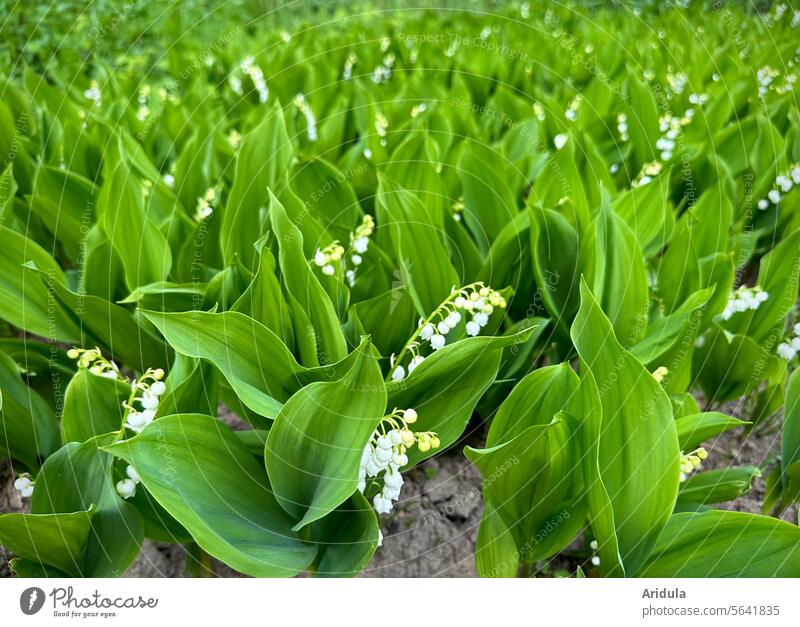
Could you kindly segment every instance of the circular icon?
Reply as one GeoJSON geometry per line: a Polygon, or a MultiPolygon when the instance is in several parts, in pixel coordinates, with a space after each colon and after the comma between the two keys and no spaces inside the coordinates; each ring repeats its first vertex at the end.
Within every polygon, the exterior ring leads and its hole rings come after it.
{"type": "Polygon", "coordinates": [[[20,597],[20,607],[23,613],[27,615],[33,615],[40,611],[44,604],[45,600],[45,592],[40,588],[34,586],[23,591],[20,597]]]}

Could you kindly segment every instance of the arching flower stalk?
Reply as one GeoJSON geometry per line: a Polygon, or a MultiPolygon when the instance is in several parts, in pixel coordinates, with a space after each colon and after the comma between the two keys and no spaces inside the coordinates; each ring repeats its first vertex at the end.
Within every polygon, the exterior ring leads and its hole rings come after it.
{"type": "Polygon", "coordinates": [[[507,304],[504,297],[498,292],[478,281],[458,289],[453,288],[447,299],[433,311],[427,319],[420,319],[417,330],[396,357],[392,355],[390,362],[390,373],[388,379],[401,382],[415,370],[426,358],[419,352],[425,342],[429,343],[431,349],[435,351],[444,347],[446,343],[446,335],[458,325],[464,316],[471,316],[464,327],[468,336],[477,336],[482,328],[488,324],[489,318],[496,308],[505,308],[507,304]]]}
{"type": "Polygon", "coordinates": [[[77,360],[79,367],[86,368],[95,375],[122,381],[130,385],[131,391],[128,399],[121,404],[125,411],[123,417],[123,426],[137,433],[154,420],[159,403],[159,398],[167,388],[162,380],[165,374],[163,368],[149,369],[136,379],[131,380],[124,376],[114,362],[106,359],[98,348],[87,349],[73,348],[67,352],[68,357],[77,360]]]}
{"type": "Polygon", "coordinates": [[[417,421],[417,412],[411,408],[403,410],[395,408],[391,413],[383,417],[378,427],[373,433],[363,452],[360,465],[358,489],[363,493],[366,489],[368,479],[382,480],[382,488],[373,496],[373,505],[378,514],[389,513],[393,506],[393,502],[399,499],[401,489],[404,482],[399,469],[408,464],[407,451],[416,444],[421,453],[440,447],[440,440],[435,432],[414,432],[409,426],[417,421]]]}

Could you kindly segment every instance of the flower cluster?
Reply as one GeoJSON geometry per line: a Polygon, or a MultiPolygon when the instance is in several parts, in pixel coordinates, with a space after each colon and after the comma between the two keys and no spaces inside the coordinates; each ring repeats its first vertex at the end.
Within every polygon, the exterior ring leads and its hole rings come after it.
{"type": "Polygon", "coordinates": [[[761,304],[769,298],[769,294],[757,286],[751,288],[746,286],[741,286],[730,297],[721,315],[723,320],[729,320],[734,314],[750,310],[757,310],[761,304]]]}
{"type": "Polygon", "coordinates": [[[768,65],[767,65],[760,68],[757,72],[757,81],[759,86],[758,91],[759,98],[764,99],[774,79],[779,76],[780,72],[768,65]]]}
{"type": "Polygon", "coordinates": [[[667,161],[672,158],[676,143],[676,140],[683,127],[687,125],[692,121],[694,114],[694,110],[690,108],[686,110],[682,117],[677,117],[666,114],[659,119],[659,127],[662,135],[656,142],[656,149],[660,151],[660,157],[662,161],[667,161]]]}
{"type": "Polygon", "coordinates": [[[126,469],[126,473],[127,477],[116,483],[116,490],[120,497],[124,499],[132,498],[136,493],[137,486],[141,481],[138,474],[132,466],[128,465],[126,469]]]}
{"type": "Polygon", "coordinates": [[[688,478],[688,475],[698,468],[708,455],[706,450],[701,447],[689,453],[685,454],[681,451],[680,464],[680,481],[683,482],[688,478]]]}
{"type": "Polygon", "coordinates": [[[662,383],[669,374],[669,369],[663,366],[659,366],[652,372],[652,376],[658,383],[662,383]]]}
{"type": "Polygon", "coordinates": [[[345,275],[350,287],[354,286],[356,278],[357,269],[363,262],[363,255],[367,252],[369,245],[369,239],[374,231],[375,225],[373,217],[367,213],[362,219],[361,224],[350,235],[350,246],[348,252],[350,262],[354,267],[346,270],[345,275]]]}
{"type": "Polygon", "coordinates": [[[627,120],[627,116],[623,111],[617,115],[617,130],[619,134],[620,138],[622,142],[628,141],[629,137],[627,120]]]}
{"type": "Polygon", "coordinates": [[[385,115],[381,113],[377,113],[375,116],[374,125],[377,134],[380,139],[381,146],[386,146],[387,142],[386,137],[389,124],[388,120],[385,115]]]}
{"type": "Polygon", "coordinates": [[[463,197],[461,197],[453,202],[450,209],[453,219],[458,222],[462,220],[462,216],[465,206],[463,201],[463,197]]]}
{"type": "Polygon", "coordinates": [[[670,67],[666,77],[666,79],[670,89],[674,94],[682,94],[688,82],[688,77],[684,72],[672,73],[670,67]]]}
{"type": "Polygon", "coordinates": [[[145,121],[150,114],[150,110],[148,106],[148,98],[150,94],[150,84],[143,84],[139,91],[137,100],[139,105],[137,112],[137,119],[140,121],[145,121]]]}
{"type": "Polygon", "coordinates": [[[578,113],[581,105],[582,97],[579,93],[572,99],[567,108],[565,112],[565,116],[569,121],[573,121],[577,120],[578,113]]]}
{"type": "Polygon", "coordinates": [[[758,209],[765,210],[769,208],[770,204],[777,205],[782,200],[782,195],[791,191],[795,185],[800,185],[800,164],[794,164],[784,172],[778,175],[775,179],[773,187],[768,193],[766,198],[759,200],[757,204],[758,209]]]}
{"type": "Polygon", "coordinates": [[[350,52],[345,62],[343,70],[342,77],[344,81],[348,81],[352,78],[352,74],[353,68],[358,61],[357,57],[354,52],[350,52]]]}
{"type": "Polygon", "coordinates": [[[112,361],[108,360],[103,357],[99,348],[86,349],[78,348],[73,348],[67,351],[67,356],[71,359],[77,360],[77,365],[81,368],[86,368],[95,375],[113,379],[124,379],[119,370],[118,366],[112,361]]]}
{"type": "Polygon", "coordinates": [[[130,396],[122,405],[126,411],[125,418],[125,426],[137,433],[154,420],[159,402],[159,397],[164,393],[166,386],[162,380],[165,374],[162,369],[149,369],[140,377],[132,382],[121,374],[115,363],[104,358],[98,348],[89,349],[73,348],[67,352],[68,357],[77,360],[79,367],[86,368],[95,375],[123,381],[130,384],[131,388],[130,396]],[[134,407],[135,402],[139,407],[134,407]]]}
{"type": "Polygon", "coordinates": [[[102,94],[97,81],[92,79],[90,83],[90,88],[83,92],[84,97],[92,101],[94,105],[100,106],[102,102],[102,94]]]}
{"type": "Polygon", "coordinates": [[[631,184],[632,187],[639,187],[647,184],[652,181],[654,177],[658,175],[662,170],[663,166],[660,161],[654,161],[644,165],[640,174],[631,184]]]}
{"type": "Polygon", "coordinates": [[[321,268],[323,274],[330,276],[335,273],[333,262],[340,262],[346,250],[339,244],[338,240],[336,240],[323,249],[317,249],[313,259],[314,264],[321,268]]]}
{"type": "Polygon", "coordinates": [[[403,481],[400,469],[408,463],[407,450],[416,444],[422,453],[440,447],[439,437],[434,432],[414,432],[408,426],[417,422],[417,412],[411,408],[404,410],[395,409],[391,414],[384,417],[378,427],[373,433],[363,452],[360,465],[358,489],[363,493],[366,489],[368,478],[382,479],[383,484],[379,492],[373,496],[373,505],[378,514],[390,513],[394,501],[399,499],[403,481]]]}
{"type": "Polygon", "coordinates": [[[216,198],[216,192],[214,188],[209,188],[202,197],[198,197],[194,215],[194,218],[198,223],[210,217],[213,213],[213,204],[216,198]]]}
{"type": "Polygon", "coordinates": [[[446,335],[462,321],[462,314],[471,316],[464,327],[468,336],[477,336],[482,328],[488,324],[489,318],[496,308],[506,308],[506,301],[500,293],[480,282],[477,282],[458,289],[453,289],[449,297],[425,320],[420,320],[417,331],[396,358],[392,355],[391,366],[391,380],[396,381],[403,381],[426,358],[418,352],[423,342],[428,342],[433,352],[446,346],[446,335]],[[406,369],[401,363],[407,352],[411,357],[406,369]]]}
{"type": "Polygon", "coordinates": [[[22,498],[30,498],[34,492],[35,483],[27,473],[22,473],[14,482],[14,487],[22,498]]]}
{"type": "MultiPolygon", "coordinates": [[[[269,91],[262,71],[251,55],[243,59],[239,66],[240,70],[250,77],[258,94],[260,103],[267,102],[269,91]]],[[[243,92],[241,79],[233,73],[229,79],[229,84],[231,88],[237,95],[242,96],[243,92]]]]}
{"type": "Polygon", "coordinates": [[[313,143],[317,141],[318,136],[316,119],[312,109],[305,97],[303,93],[298,93],[293,102],[294,106],[303,114],[306,120],[308,141],[313,143]]]}
{"type": "Polygon", "coordinates": [[[229,132],[227,136],[227,141],[234,149],[239,147],[242,138],[240,133],[236,128],[232,128],[229,132]]]}
{"type": "Polygon", "coordinates": [[[376,66],[372,74],[372,81],[377,84],[383,83],[391,79],[392,71],[395,61],[395,54],[389,53],[383,57],[382,64],[376,66]]]}
{"type": "Polygon", "coordinates": [[[133,431],[138,433],[154,420],[159,403],[159,398],[167,388],[162,380],[165,372],[161,369],[148,369],[142,376],[131,384],[132,393],[130,398],[122,404],[127,413],[125,421],[125,426],[133,431]],[[138,392],[141,396],[135,396],[138,392]],[[134,406],[135,402],[138,407],[134,406]]]}
{"type": "Polygon", "coordinates": [[[790,361],[800,354],[800,323],[796,323],[793,328],[794,337],[788,339],[784,342],[780,343],[777,348],[778,355],[784,359],[790,361]]]}
{"type": "Polygon", "coordinates": [[[355,284],[357,268],[363,263],[362,255],[367,252],[369,245],[369,239],[374,231],[375,225],[373,217],[367,213],[362,219],[361,223],[354,232],[350,232],[350,243],[347,251],[336,240],[323,249],[317,249],[312,262],[320,268],[323,274],[331,277],[335,272],[334,263],[344,262],[345,276],[351,288],[355,284]],[[348,269],[348,261],[353,267],[348,269]]]}

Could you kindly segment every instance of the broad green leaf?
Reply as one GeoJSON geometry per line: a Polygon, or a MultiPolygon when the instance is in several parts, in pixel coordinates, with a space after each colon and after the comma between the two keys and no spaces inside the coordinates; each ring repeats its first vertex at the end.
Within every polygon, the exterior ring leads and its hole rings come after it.
{"type": "Polygon", "coordinates": [[[116,491],[112,474],[113,457],[109,453],[99,450],[98,446],[111,444],[118,435],[114,433],[89,440],[83,443],[70,442],[47,459],[36,479],[36,485],[31,502],[31,511],[35,514],[56,514],[93,509],[91,528],[81,555],[81,575],[89,577],[120,577],[132,563],[139,551],[143,538],[143,524],[138,511],[133,505],[120,498],[116,491]]]}
{"type": "Polygon", "coordinates": [[[20,462],[29,469],[33,470],[39,466],[40,462],[59,445],[58,427],[52,410],[43,397],[24,383],[19,368],[13,359],[0,351],[0,454],[4,454],[20,462]]]}
{"type": "Polygon", "coordinates": [[[72,576],[81,576],[81,553],[90,531],[93,512],[90,510],[70,513],[48,514],[33,514],[13,513],[0,515],[0,544],[21,558],[54,567],[72,576]]]}
{"type": "Polygon", "coordinates": [[[61,416],[61,434],[64,442],[84,442],[93,437],[120,430],[124,413],[122,403],[129,399],[131,392],[130,385],[117,379],[111,379],[93,374],[87,368],[80,368],[69,382],[64,395],[64,404],[61,416]]]}
{"type": "Polygon", "coordinates": [[[429,222],[426,209],[412,193],[400,187],[385,177],[380,177],[378,195],[376,200],[379,228],[388,228],[394,252],[394,260],[398,264],[403,283],[412,296],[420,316],[427,316],[440,305],[459,281],[442,241],[442,232],[429,222]]]}
{"type": "MultiPolygon", "coordinates": [[[[478,467],[483,477],[484,499],[493,503],[492,515],[500,515],[514,538],[525,563],[530,563],[546,558],[563,549],[577,534],[583,525],[585,510],[582,504],[580,472],[574,461],[577,456],[577,439],[566,415],[560,413],[548,423],[526,427],[515,437],[491,448],[483,449],[465,448],[465,455],[478,467]]],[[[490,527],[498,524],[489,521],[490,527]]]]}
{"type": "Polygon", "coordinates": [[[719,412],[700,412],[678,417],[675,421],[679,444],[681,450],[688,451],[692,450],[702,443],[732,428],[748,425],[749,423],[719,412]]]}
{"type": "Polygon", "coordinates": [[[486,447],[493,447],[509,441],[520,434],[529,427],[549,424],[555,415],[569,404],[579,385],[579,378],[567,363],[563,363],[535,370],[520,380],[500,406],[493,418],[486,442],[486,447]]]}
{"type": "Polygon", "coordinates": [[[314,547],[301,541],[291,528],[293,523],[275,499],[264,468],[226,425],[209,416],[184,414],[165,417],[155,421],[134,438],[105,448],[134,466],[145,487],[157,502],[187,530],[202,549],[242,573],[260,577],[292,576],[304,570],[313,561],[316,551],[314,547]],[[166,444],[171,454],[165,458],[163,452],[166,444]]]}
{"type": "Polygon", "coordinates": [[[683,501],[700,504],[711,504],[734,500],[750,490],[753,480],[761,476],[761,472],[759,468],[751,466],[733,467],[698,472],[690,476],[681,484],[678,495],[679,503],[683,501]]]}
{"type": "Polygon", "coordinates": [[[572,338],[581,360],[581,367],[591,371],[599,389],[603,420],[599,438],[600,476],[608,492],[614,515],[620,554],[626,572],[635,572],[644,562],[672,510],[678,489],[680,452],[669,398],[643,365],[620,345],[609,322],[588,287],[581,283],[581,307],[571,329],[572,338]]]}
{"type": "Polygon", "coordinates": [[[279,246],[279,262],[283,283],[289,293],[306,312],[312,325],[315,336],[319,363],[323,365],[332,363],[344,358],[347,353],[346,344],[334,305],[317,277],[312,270],[303,252],[303,237],[299,229],[289,219],[281,202],[270,192],[270,212],[272,224],[279,246]]]}
{"type": "Polygon", "coordinates": [[[144,316],[154,324],[177,352],[190,357],[206,359],[219,369],[244,404],[253,411],[267,418],[274,418],[284,402],[304,385],[316,381],[333,379],[349,363],[347,359],[327,367],[309,369],[299,365],[280,339],[262,324],[241,313],[183,312],[179,313],[143,312],[144,316]]]}
{"type": "Polygon", "coordinates": [[[367,566],[378,545],[379,531],[377,516],[371,505],[360,492],[356,491],[351,495],[350,499],[322,519],[315,521],[311,527],[311,540],[318,544],[318,554],[313,567],[313,575],[319,577],[336,577],[355,576],[367,566]]]}
{"type": "Polygon", "coordinates": [[[80,330],[49,294],[47,285],[56,285],[66,283],[66,276],[53,258],[35,242],[5,226],[0,226],[0,248],[4,253],[0,257],[0,318],[21,329],[42,337],[64,342],[75,342],[80,336],[80,330]],[[30,274],[23,266],[31,261],[47,276],[47,284],[43,284],[42,280],[30,274]]]}
{"type": "Polygon", "coordinates": [[[641,251],[632,231],[611,209],[606,193],[589,235],[582,243],[584,270],[603,311],[611,321],[615,335],[624,346],[634,345],[645,335],[649,305],[649,294],[646,271],[641,251]]]}
{"type": "Polygon", "coordinates": [[[166,280],[172,264],[172,255],[167,241],[157,226],[144,200],[143,188],[125,161],[124,152],[121,148],[117,151],[111,150],[107,156],[105,179],[97,199],[99,221],[122,261],[127,287],[132,290],[139,286],[166,280]]]}
{"type": "Polygon", "coordinates": [[[687,333],[693,328],[697,329],[702,318],[701,308],[706,304],[713,293],[713,289],[709,288],[694,293],[679,307],[669,314],[653,321],[649,324],[644,338],[631,347],[630,352],[644,364],[652,364],[682,339],[696,334],[687,333]]]}
{"type": "Polygon", "coordinates": [[[316,216],[326,230],[342,242],[347,243],[347,239],[360,219],[361,211],[357,198],[348,180],[354,174],[348,170],[343,172],[327,161],[318,157],[295,165],[290,179],[292,187],[308,209],[316,216]]]}
{"type": "Polygon", "coordinates": [[[578,234],[566,218],[557,212],[532,206],[530,210],[530,222],[531,254],[534,274],[544,306],[566,334],[579,305],[579,245],[578,234]]]}
{"type": "MultiPolygon", "coordinates": [[[[534,330],[530,329],[514,335],[497,337],[481,336],[459,340],[431,354],[403,382],[391,382],[387,384],[388,398],[387,408],[415,409],[419,416],[414,430],[437,432],[443,449],[456,442],[464,430],[477,403],[495,379],[504,348],[525,342],[534,330]]],[[[422,455],[414,446],[408,452],[410,467],[434,454],[435,450],[422,455]]]]}
{"type": "Polygon", "coordinates": [[[781,438],[781,479],[783,487],[789,497],[796,500],[800,495],[800,369],[796,369],[790,377],[787,383],[785,396],[786,400],[781,438]]]}
{"type": "Polygon", "coordinates": [[[168,358],[168,347],[148,330],[139,325],[133,315],[126,309],[97,296],[73,292],[62,282],[50,281],[45,269],[29,266],[30,283],[41,280],[51,292],[52,298],[55,302],[59,303],[80,328],[80,333],[75,341],[85,346],[98,344],[107,349],[111,357],[130,367],[142,372],[149,368],[161,367],[168,358]]]}
{"type": "Polygon", "coordinates": [[[662,532],[647,562],[636,575],[642,577],[796,577],[800,576],[800,527],[773,518],[740,512],[712,510],[707,512],[674,514],[662,532]]]}
{"type": "Polygon", "coordinates": [[[359,465],[364,448],[386,409],[386,390],[382,375],[369,343],[363,341],[350,368],[339,380],[313,383],[296,392],[281,408],[269,433],[265,448],[265,464],[278,502],[298,522],[293,529],[298,530],[330,513],[357,490],[359,465]]]}
{"type": "Polygon", "coordinates": [[[464,200],[464,219],[481,251],[486,255],[491,244],[506,224],[514,218],[518,211],[513,191],[508,186],[508,181],[504,168],[504,158],[492,148],[477,142],[469,141],[458,163],[458,172],[462,184],[464,200]]]}
{"type": "Polygon", "coordinates": [[[287,134],[282,110],[276,102],[266,114],[262,122],[245,136],[237,157],[233,183],[223,217],[221,236],[221,246],[224,260],[230,264],[236,255],[247,268],[253,267],[254,252],[253,245],[262,235],[266,216],[263,208],[270,203],[269,189],[276,189],[278,183],[289,167],[294,155],[294,148],[287,134]]]}
{"type": "Polygon", "coordinates": [[[489,499],[484,498],[484,512],[479,526],[475,549],[476,569],[480,577],[491,578],[512,578],[518,576],[521,555],[513,534],[500,514],[489,499]]]}

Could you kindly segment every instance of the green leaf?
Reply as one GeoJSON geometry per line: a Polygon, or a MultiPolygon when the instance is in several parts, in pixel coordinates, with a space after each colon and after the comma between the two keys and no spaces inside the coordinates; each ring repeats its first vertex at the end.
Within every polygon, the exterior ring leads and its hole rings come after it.
{"type": "Polygon", "coordinates": [[[221,244],[224,260],[230,264],[237,255],[246,268],[253,268],[254,253],[253,244],[263,235],[264,215],[262,208],[268,204],[270,198],[268,189],[276,189],[278,183],[287,170],[294,156],[293,144],[288,136],[280,104],[276,102],[266,114],[262,122],[245,136],[237,157],[233,183],[223,217],[221,236],[221,244]]]}
{"type": "Polygon", "coordinates": [[[298,530],[330,513],[356,491],[360,459],[371,434],[377,426],[386,409],[386,390],[382,375],[369,343],[362,342],[351,368],[338,380],[310,384],[293,395],[280,410],[270,431],[265,448],[265,464],[278,502],[298,522],[293,529],[298,530]]]}
{"type": "Polygon", "coordinates": [[[712,510],[701,513],[679,513],[672,516],[660,536],[647,563],[636,575],[642,577],[755,577],[800,577],[800,528],[774,518],[739,512],[712,510]]]}
{"type": "Polygon", "coordinates": [[[717,469],[694,473],[681,484],[678,495],[679,502],[687,502],[701,504],[710,504],[731,501],[741,496],[750,490],[753,480],[761,476],[760,468],[750,466],[717,469]]]}
{"type": "Polygon", "coordinates": [[[464,201],[464,215],[465,221],[481,251],[486,255],[491,244],[506,224],[514,219],[518,211],[514,195],[508,186],[508,180],[503,168],[505,159],[496,150],[478,142],[469,141],[458,163],[458,172],[462,184],[464,201]]]}
{"type": "Polygon", "coordinates": [[[0,257],[0,318],[21,329],[42,337],[65,342],[75,342],[80,336],[80,329],[53,300],[48,291],[48,287],[38,279],[30,275],[23,265],[32,261],[46,276],[48,285],[55,285],[66,282],[66,276],[53,258],[35,242],[5,226],[0,226],[0,248],[4,252],[0,257]]]}
{"type": "Polygon", "coordinates": [[[348,360],[327,367],[309,369],[299,365],[286,347],[272,331],[246,315],[236,312],[213,313],[196,311],[176,313],[143,312],[144,316],[154,324],[177,352],[190,357],[206,359],[220,370],[243,403],[253,411],[267,418],[274,418],[285,401],[304,385],[315,381],[335,379],[340,367],[346,367],[348,360]]]}
{"type": "Polygon", "coordinates": [[[58,446],[58,427],[52,410],[43,397],[23,382],[19,368],[14,360],[4,353],[0,352],[0,454],[5,453],[13,459],[20,461],[29,469],[36,469],[42,460],[58,446]]]}
{"type": "Polygon", "coordinates": [[[376,202],[379,226],[389,229],[395,260],[398,264],[404,285],[409,290],[420,316],[426,316],[436,309],[450,294],[451,290],[460,281],[443,244],[441,231],[430,223],[426,209],[412,193],[400,187],[385,177],[380,177],[376,202]]]}
{"type": "Polygon", "coordinates": [[[800,495],[800,369],[796,369],[789,378],[786,386],[784,416],[781,440],[781,480],[784,490],[791,500],[797,500],[800,495]]]}
{"type": "MultiPolygon", "coordinates": [[[[272,223],[279,246],[279,261],[283,283],[289,293],[307,314],[312,325],[316,340],[319,363],[323,365],[332,363],[344,358],[347,353],[346,343],[334,305],[317,277],[312,270],[303,252],[303,237],[299,229],[289,219],[281,202],[270,191],[270,212],[272,223]]],[[[304,332],[301,328],[296,332],[304,332]]]]}
{"type": "MultiPolygon", "coordinates": [[[[490,515],[500,515],[514,538],[524,562],[532,563],[550,556],[566,547],[583,525],[585,511],[581,499],[582,485],[579,468],[575,463],[577,444],[569,418],[560,413],[548,423],[528,427],[515,437],[499,445],[485,449],[465,448],[465,455],[478,467],[483,477],[484,499],[494,504],[490,515]]],[[[496,522],[489,521],[490,526],[496,526],[496,522]]]]}
{"type": "Polygon", "coordinates": [[[318,544],[318,555],[312,572],[318,577],[334,577],[355,576],[366,567],[378,546],[379,530],[377,516],[373,508],[361,493],[356,490],[349,499],[335,510],[323,518],[314,522],[311,527],[312,541],[318,544]]]}
{"type": "Polygon", "coordinates": [[[544,306],[557,322],[565,335],[579,306],[579,245],[578,234],[566,218],[557,212],[532,206],[530,212],[531,255],[533,264],[533,271],[544,306]]]}
{"type": "Polygon", "coordinates": [[[657,319],[649,324],[645,337],[630,348],[631,353],[644,364],[652,364],[682,340],[695,335],[702,318],[702,309],[714,292],[711,287],[694,293],[679,307],[669,314],[657,319]],[[694,328],[694,333],[688,333],[694,328]]]}
{"type": "Polygon", "coordinates": [[[787,316],[797,302],[798,286],[800,279],[800,229],[782,240],[766,255],[760,261],[758,278],[755,284],[761,287],[770,296],[754,311],[737,314],[727,323],[722,323],[731,332],[750,337],[759,344],[775,343],[774,337],[782,335],[787,316]]]}
{"type": "Polygon", "coordinates": [[[124,151],[121,147],[117,150],[111,150],[104,161],[106,168],[105,179],[97,200],[99,221],[122,261],[128,290],[133,290],[139,286],[166,280],[172,264],[172,254],[166,239],[157,226],[149,208],[145,206],[143,188],[125,161],[124,151]]]}
{"type": "Polygon", "coordinates": [[[76,293],[67,288],[65,283],[50,280],[45,270],[37,266],[28,265],[28,283],[40,280],[46,284],[54,301],[59,303],[80,328],[80,333],[74,342],[84,346],[98,344],[107,349],[112,358],[141,372],[151,367],[159,367],[167,356],[168,349],[162,341],[140,326],[132,314],[126,309],[97,296],[76,293]]]}
{"type": "Polygon", "coordinates": [[[732,428],[748,425],[749,423],[733,417],[717,412],[700,412],[676,418],[675,422],[680,449],[687,451],[692,450],[702,443],[732,428]]]}
{"type": "Polygon", "coordinates": [[[609,204],[608,194],[604,193],[601,206],[589,235],[583,243],[584,270],[603,311],[611,321],[615,335],[625,347],[635,344],[645,335],[649,306],[649,292],[646,271],[641,251],[632,231],[613,211],[609,204]]]}
{"type": "Polygon", "coordinates": [[[159,418],[133,438],[105,448],[134,466],[146,489],[164,509],[185,527],[202,549],[242,573],[259,577],[292,576],[304,570],[314,558],[316,549],[302,542],[292,530],[292,521],[275,500],[264,468],[226,425],[209,416],[183,414],[159,418]],[[163,454],[166,445],[170,454],[163,454]]]}
{"type": "Polygon", "coordinates": [[[613,510],[621,558],[627,572],[635,572],[644,562],[673,508],[678,487],[680,454],[670,401],[661,387],[639,361],[619,344],[609,322],[588,287],[581,283],[581,306],[572,328],[571,335],[581,360],[581,366],[591,372],[599,388],[603,420],[599,437],[599,453],[600,475],[609,497],[613,510]]]}
{"type": "Polygon", "coordinates": [[[0,543],[9,551],[24,559],[54,567],[72,576],[81,576],[81,553],[90,531],[93,511],[89,510],[70,513],[48,514],[30,514],[14,513],[0,515],[0,543]]]}
{"type": "MultiPolygon", "coordinates": [[[[497,337],[485,336],[464,338],[446,346],[427,357],[404,381],[387,383],[388,399],[387,408],[414,408],[418,414],[418,420],[415,424],[415,431],[435,431],[438,435],[443,449],[455,443],[463,432],[479,400],[495,380],[504,348],[525,342],[535,329],[529,329],[518,334],[497,337]]],[[[438,452],[420,453],[416,446],[408,451],[409,467],[438,452]]]]}
{"type": "Polygon", "coordinates": [[[531,426],[546,425],[552,421],[553,416],[569,404],[572,396],[576,393],[579,383],[579,378],[567,363],[563,363],[535,370],[520,380],[500,406],[492,421],[486,442],[486,447],[493,447],[512,439],[531,426]]]}
{"type": "Polygon", "coordinates": [[[476,569],[480,577],[493,578],[512,578],[517,576],[520,563],[521,555],[514,536],[501,515],[488,498],[484,498],[484,512],[479,526],[475,549],[476,569]]]}
{"type": "Polygon", "coordinates": [[[80,368],[69,382],[64,395],[64,404],[61,417],[61,433],[64,442],[83,442],[94,437],[121,429],[124,410],[121,404],[130,397],[130,385],[116,379],[111,379],[93,374],[87,368],[80,368]]]}
{"type": "Polygon", "coordinates": [[[70,442],[47,459],[36,479],[36,485],[31,502],[31,511],[35,514],[55,514],[94,509],[90,531],[81,555],[81,575],[89,577],[120,577],[132,563],[139,551],[143,538],[143,522],[136,507],[120,498],[115,489],[112,474],[113,457],[108,453],[98,450],[98,446],[111,444],[118,435],[114,432],[82,443],[70,442]]]}

